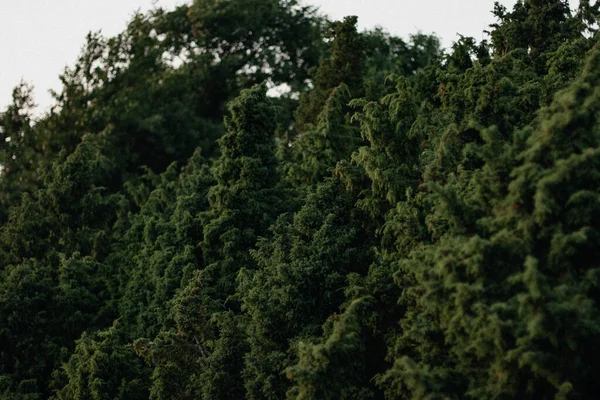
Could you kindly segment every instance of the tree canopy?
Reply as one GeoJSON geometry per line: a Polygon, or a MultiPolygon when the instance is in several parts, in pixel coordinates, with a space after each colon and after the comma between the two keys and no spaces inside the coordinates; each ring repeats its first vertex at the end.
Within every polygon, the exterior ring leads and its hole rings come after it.
{"type": "Polygon", "coordinates": [[[600,51],[597,32],[600,3],[582,0],[576,9],[564,0],[518,0],[511,10],[496,4],[486,41],[461,36],[445,51],[437,37],[418,33],[403,40],[380,29],[359,32],[354,15],[334,22],[294,0],[196,0],[176,8],[135,14],[123,32],[111,38],[90,32],[75,64],[64,70],[52,110],[36,118],[33,89],[23,81],[13,90],[13,101],[0,115],[0,399],[315,399],[429,399],[590,399],[600,390],[594,374],[600,366],[600,137],[600,51]]]}

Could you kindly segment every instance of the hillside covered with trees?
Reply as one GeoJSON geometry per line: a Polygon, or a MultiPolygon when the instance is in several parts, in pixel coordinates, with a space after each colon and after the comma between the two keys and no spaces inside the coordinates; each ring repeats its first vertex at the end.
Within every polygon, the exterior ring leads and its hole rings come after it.
{"type": "Polygon", "coordinates": [[[510,10],[497,4],[486,42],[463,36],[444,52],[437,37],[418,33],[405,40],[379,29],[358,32],[356,16],[333,22],[294,0],[196,0],[172,10],[157,9],[133,17],[126,30],[113,38],[90,33],[76,64],[64,71],[52,110],[37,119],[31,87],[24,83],[14,89],[12,104],[0,113],[0,399],[123,399],[277,400],[592,399],[600,389],[600,273],[600,50],[597,33],[600,3],[583,0],[573,6],[562,0],[521,0],[510,10]]]}

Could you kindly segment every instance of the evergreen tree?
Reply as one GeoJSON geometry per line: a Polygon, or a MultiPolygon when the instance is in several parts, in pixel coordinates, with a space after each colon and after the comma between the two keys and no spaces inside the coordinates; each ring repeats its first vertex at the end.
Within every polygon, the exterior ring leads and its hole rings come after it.
{"type": "Polygon", "coordinates": [[[9,219],[0,232],[0,255],[2,262],[0,293],[0,314],[3,324],[0,334],[2,346],[0,370],[5,379],[10,379],[19,386],[27,382],[27,391],[35,389],[40,396],[48,395],[47,383],[53,370],[83,331],[99,327],[114,317],[113,301],[114,295],[110,269],[103,261],[108,251],[111,224],[122,205],[122,196],[105,192],[101,185],[111,178],[113,164],[103,155],[101,138],[87,136],[73,154],[55,163],[45,174],[43,187],[30,196],[25,196],[19,206],[12,209],[9,219]]]}
{"type": "Polygon", "coordinates": [[[148,399],[147,386],[148,374],[140,360],[136,358],[131,346],[121,344],[123,340],[118,337],[118,328],[114,326],[106,330],[90,335],[84,332],[76,342],[75,351],[61,369],[55,371],[53,384],[58,387],[56,394],[52,399],[144,399],[148,399]]]}
{"type": "Polygon", "coordinates": [[[417,34],[404,41],[379,29],[358,33],[356,16],[332,23],[293,0],[197,0],[169,11],[158,9],[134,16],[123,33],[110,38],[91,33],[76,64],[61,75],[63,87],[51,112],[33,119],[31,87],[21,83],[14,91],[13,102],[0,116],[0,399],[9,399],[373,399],[586,399],[595,397],[600,317],[598,312],[600,185],[600,55],[596,22],[600,5],[583,0],[576,11],[560,0],[519,0],[510,12],[497,4],[489,42],[462,36],[443,54],[436,36],[417,34]],[[266,88],[281,84],[291,89],[279,98],[268,98],[266,88]]]}
{"type": "Polygon", "coordinates": [[[369,377],[363,375],[365,359],[356,357],[356,353],[365,355],[365,343],[361,334],[361,328],[358,318],[358,310],[368,299],[359,299],[352,303],[346,311],[338,318],[334,318],[327,339],[324,343],[316,344],[300,343],[299,348],[300,361],[295,365],[287,369],[287,374],[297,384],[287,394],[287,399],[373,399],[377,398],[374,392],[367,386],[369,377]]]}
{"type": "Polygon", "coordinates": [[[321,326],[329,316],[336,313],[344,300],[343,290],[348,274],[362,271],[369,262],[371,255],[369,237],[359,224],[360,218],[352,209],[354,200],[338,179],[328,179],[317,187],[316,191],[308,195],[304,206],[294,215],[292,222],[288,216],[281,216],[273,228],[273,238],[261,239],[254,255],[259,267],[256,271],[246,270],[241,273],[239,290],[243,309],[248,316],[247,328],[250,350],[246,357],[244,376],[246,384],[246,397],[251,399],[283,397],[289,385],[284,379],[283,370],[293,364],[295,356],[290,344],[302,339],[317,338],[321,336],[321,326]]]}
{"type": "Polygon", "coordinates": [[[119,305],[120,324],[131,338],[154,337],[163,326],[169,313],[167,302],[173,297],[178,289],[186,284],[202,263],[201,254],[196,245],[202,238],[202,227],[198,216],[208,208],[206,195],[214,180],[205,159],[201,156],[201,152],[198,148],[184,167],[179,169],[174,163],[159,177],[150,173],[148,177],[150,181],[155,180],[154,190],[144,197],[142,193],[153,183],[143,182],[136,186],[131,183],[129,191],[131,196],[144,199],[138,213],[125,216],[115,225],[120,227],[108,261],[119,273],[120,296],[119,305]]]}
{"type": "Polygon", "coordinates": [[[203,267],[174,300],[173,313],[177,328],[190,342],[194,341],[203,348],[204,356],[198,361],[203,371],[190,377],[191,382],[199,396],[206,399],[233,398],[243,396],[243,386],[240,374],[245,350],[245,336],[234,297],[236,276],[241,268],[255,269],[250,253],[259,236],[266,235],[268,227],[284,205],[277,172],[276,146],[274,138],[275,124],[274,109],[267,98],[265,85],[258,85],[244,92],[229,105],[230,115],[226,121],[228,132],[220,141],[221,155],[214,168],[216,183],[208,192],[209,209],[199,215],[203,228],[204,236],[200,244],[203,254],[203,267]]]}
{"type": "Polygon", "coordinates": [[[0,221],[4,222],[8,217],[10,207],[18,204],[23,193],[32,193],[38,186],[36,171],[41,157],[40,143],[34,128],[34,123],[32,114],[34,105],[33,98],[33,88],[22,81],[12,92],[13,103],[0,115],[0,221]]]}
{"type": "Polygon", "coordinates": [[[314,88],[302,96],[295,113],[294,128],[298,138],[283,142],[281,149],[283,158],[286,162],[284,172],[288,181],[297,187],[313,186],[330,174],[329,170],[340,160],[349,156],[359,143],[359,137],[355,128],[350,123],[348,103],[350,99],[363,95],[363,72],[365,60],[364,38],[356,31],[357,17],[348,17],[343,21],[330,24],[328,36],[332,39],[329,50],[329,57],[321,60],[318,68],[312,70],[314,88]]]}
{"type": "Polygon", "coordinates": [[[363,38],[357,31],[357,16],[347,17],[342,21],[331,23],[328,27],[326,37],[330,39],[329,56],[320,60],[319,66],[311,71],[314,89],[307,93],[301,98],[300,103],[296,111],[295,126],[299,133],[306,132],[308,125],[316,125],[320,113],[333,89],[344,83],[347,86],[351,96],[355,98],[360,96],[363,92],[362,88],[365,59],[365,43],[363,38]]]}
{"type": "MultiPolygon", "coordinates": [[[[517,134],[512,149],[495,154],[487,165],[499,172],[496,166],[505,157],[514,157],[510,182],[504,181],[504,199],[493,203],[495,207],[477,220],[478,233],[454,229],[442,236],[439,242],[416,251],[400,267],[415,279],[403,296],[409,309],[402,323],[405,330],[398,343],[395,365],[385,376],[391,398],[403,398],[407,392],[414,398],[448,397],[455,398],[547,398],[585,398],[595,391],[595,382],[587,372],[593,370],[595,355],[589,341],[598,333],[594,261],[596,257],[595,206],[588,202],[597,178],[595,174],[596,118],[597,99],[598,53],[596,48],[591,54],[582,75],[569,89],[559,93],[550,107],[544,110],[534,123],[517,134]]],[[[450,203],[441,212],[457,222],[463,220],[462,209],[450,203]]],[[[475,174],[472,186],[483,184],[475,174]]]]}

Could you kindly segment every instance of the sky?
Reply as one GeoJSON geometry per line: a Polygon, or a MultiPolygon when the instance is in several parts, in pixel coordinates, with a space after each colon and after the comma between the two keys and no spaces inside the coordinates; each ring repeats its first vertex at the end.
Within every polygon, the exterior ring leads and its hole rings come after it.
{"type": "MultiPolygon", "coordinates": [[[[4,110],[11,101],[12,89],[22,80],[33,84],[38,113],[45,112],[53,101],[48,91],[60,89],[59,75],[66,66],[73,66],[88,32],[101,30],[104,35],[111,36],[123,30],[135,10],[147,11],[155,5],[168,9],[188,2],[184,0],[0,0],[0,54],[3,62],[0,68],[0,110],[4,110]]],[[[347,15],[358,15],[359,27],[365,29],[381,26],[394,34],[405,38],[413,32],[436,33],[441,39],[445,48],[457,39],[457,33],[480,40],[484,38],[483,30],[494,21],[492,14],[494,0],[301,0],[306,4],[318,6],[320,10],[334,19],[340,19],[347,15]]],[[[514,4],[515,0],[498,1],[509,8],[514,4]]]]}

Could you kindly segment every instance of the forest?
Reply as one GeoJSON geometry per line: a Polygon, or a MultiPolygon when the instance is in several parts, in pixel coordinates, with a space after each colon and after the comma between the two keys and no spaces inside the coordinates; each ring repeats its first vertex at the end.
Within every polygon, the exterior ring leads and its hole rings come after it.
{"type": "Polygon", "coordinates": [[[55,105],[37,117],[31,85],[22,82],[14,89],[12,103],[0,112],[0,400],[68,399],[335,400],[594,399],[600,389],[600,272],[600,1],[518,0],[511,10],[497,3],[484,41],[462,36],[445,50],[436,36],[418,33],[403,39],[378,28],[360,32],[355,16],[332,22],[314,8],[292,0],[195,0],[171,10],[157,9],[133,15],[125,30],[112,38],[90,32],[75,63],[60,74],[62,89],[53,93],[55,105]]]}

